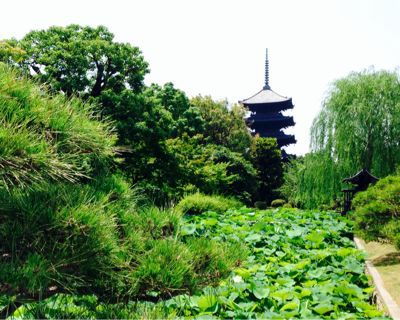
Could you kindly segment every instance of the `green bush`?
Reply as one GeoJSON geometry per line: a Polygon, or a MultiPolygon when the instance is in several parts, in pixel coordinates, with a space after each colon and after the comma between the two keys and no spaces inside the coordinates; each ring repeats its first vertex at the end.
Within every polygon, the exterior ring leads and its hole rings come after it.
{"type": "MultiPolygon", "coordinates": [[[[98,120],[89,106],[82,104],[78,99],[68,100],[62,96],[51,96],[42,88],[23,78],[7,67],[0,65],[0,116],[2,123],[0,134],[0,292],[5,288],[11,297],[6,304],[16,306],[27,299],[40,300],[61,292],[76,294],[96,294],[100,300],[112,301],[143,296],[147,298],[155,293],[164,296],[192,290],[198,284],[205,284],[223,274],[234,264],[232,260],[235,253],[225,246],[213,243],[210,248],[200,250],[200,246],[188,245],[179,239],[182,211],[149,207],[138,208],[137,203],[141,199],[121,175],[115,174],[114,161],[114,137],[108,124],[98,120]]],[[[211,197],[215,203],[209,208],[225,209],[242,205],[238,201],[219,197],[211,197]]]]}
{"type": "Polygon", "coordinates": [[[227,198],[220,196],[215,195],[211,196],[198,193],[194,193],[196,194],[189,195],[185,197],[177,204],[176,209],[184,214],[200,214],[207,211],[213,211],[221,214],[230,209],[239,208],[243,206],[241,202],[235,199],[231,198],[227,198]]]}
{"type": "Polygon", "coordinates": [[[185,244],[173,239],[161,239],[152,241],[152,248],[142,256],[140,257],[138,267],[134,272],[134,276],[138,282],[139,292],[143,295],[150,295],[154,293],[158,295],[165,296],[185,290],[193,288],[195,275],[192,265],[194,256],[185,244]]]}
{"type": "Polygon", "coordinates": [[[277,190],[282,184],[283,180],[283,172],[281,151],[275,138],[268,138],[256,137],[252,142],[250,153],[251,162],[256,170],[256,186],[257,191],[253,198],[260,201],[265,201],[269,203],[280,195],[277,190]]]}
{"type": "MultiPolygon", "coordinates": [[[[124,187],[121,178],[109,177],[113,162],[115,137],[108,123],[99,121],[90,105],[83,104],[79,99],[67,99],[61,95],[52,96],[47,94],[45,88],[38,86],[3,64],[0,64],[0,116],[2,125],[0,131],[0,257],[0,283],[6,285],[12,294],[36,298],[52,294],[56,291],[68,291],[72,292],[90,290],[103,293],[117,290],[124,278],[124,272],[114,272],[124,269],[126,256],[120,246],[119,229],[120,221],[111,208],[117,200],[117,194],[127,190],[113,190],[118,184],[124,187]]],[[[130,198],[131,206],[136,202],[127,191],[125,197],[130,198]]]]}
{"type": "Polygon", "coordinates": [[[175,188],[175,195],[178,194],[178,198],[184,194],[184,190],[191,186],[200,192],[208,194],[216,193],[227,197],[231,196],[249,204],[257,188],[257,183],[256,179],[257,173],[251,163],[241,154],[233,151],[223,146],[209,143],[203,135],[196,135],[192,137],[185,135],[183,137],[167,140],[167,148],[169,155],[169,163],[163,163],[164,167],[168,167],[169,174],[165,176],[170,178],[169,184],[175,188]]]}
{"type": "Polygon", "coordinates": [[[148,239],[158,239],[175,236],[178,230],[181,223],[181,218],[182,214],[176,210],[168,209],[160,209],[156,207],[147,207],[139,210],[135,216],[134,222],[135,226],[132,226],[132,232],[135,228],[137,230],[141,230],[148,239]]]}
{"type": "Polygon", "coordinates": [[[62,291],[85,292],[89,287],[92,292],[104,293],[121,289],[125,274],[131,267],[126,262],[133,258],[126,249],[131,246],[131,238],[120,238],[120,226],[124,225],[124,219],[118,217],[113,193],[102,192],[90,185],[83,185],[77,188],[73,185],[59,183],[46,185],[41,189],[22,192],[15,190],[11,192],[0,191],[1,208],[0,213],[2,221],[0,228],[0,250],[4,255],[0,260],[0,283],[6,283],[15,294],[22,292],[34,296],[51,294],[50,286],[62,291]],[[30,270],[36,270],[33,274],[30,270]]]}
{"type": "Polygon", "coordinates": [[[281,207],[286,204],[286,201],[282,199],[276,199],[271,202],[271,207],[281,207]]]}
{"type": "Polygon", "coordinates": [[[215,283],[215,281],[222,277],[226,277],[232,268],[232,267],[240,265],[242,261],[246,258],[248,252],[247,248],[236,243],[219,243],[215,240],[204,238],[190,238],[187,242],[188,246],[193,253],[193,268],[196,273],[198,283],[206,284],[215,283]]]}
{"type": "Polygon", "coordinates": [[[74,182],[79,181],[98,172],[106,169],[112,159],[116,137],[112,134],[108,124],[98,120],[94,114],[91,106],[84,104],[78,99],[67,100],[63,95],[53,96],[45,95],[42,88],[25,79],[5,65],[0,63],[0,114],[1,118],[0,139],[0,180],[0,188],[26,187],[48,181],[63,181],[74,182]]]}
{"type": "Polygon", "coordinates": [[[400,235],[400,175],[389,176],[379,181],[373,186],[369,187],[366,191],[358,193],[353,200],[353,205],[355,209],[353,216],[355,222],[356,232],[366,240],[379,240],[386,239],[390,241],[400,248],[399,233],[400,235]]]}

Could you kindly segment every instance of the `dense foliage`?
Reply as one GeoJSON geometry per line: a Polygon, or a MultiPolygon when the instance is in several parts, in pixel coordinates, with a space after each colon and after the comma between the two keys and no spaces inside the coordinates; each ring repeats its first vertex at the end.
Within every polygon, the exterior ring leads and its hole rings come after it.
{"type": "Polygon", "coordinates": [[[226,274],[246,256],[239,244],[223,244],[180,236],[182,214],[174,210],[137,206],[138,195],[129,186],[124,177],[117,173],[115,163],[115,148],[116,136],[112,133],[108,123],[99,121],[92,108],[76,99],[68,99],[63,95],[52,96],[5,65],[0,63],[0,117],[2,124],[0,139],[0,293],[2,297],[0,318],[28,300],[41,300],[56,293],[95,294],[102,300],[117,301],[130,298],[169,297],[176,294],[195,290],[198,286],[213,283],[226,274]]]}
{"type": "Polygon", "coordinates": [[[373,240],[378,241],[390,240],[396,247],[400,249],[400,175],[392,175],[380,180],[373,186],[369,187],[366,191],[358,193],[353,200],[353,204],[355,208],[353,215],[355,222],[355,226],[356,230],[365,240],[369,241],[373,240]]]}
{"type": "MultiPolygon", "coordinates": [[[[255,211],[242,205],[256,202],[258,208],[298,205],[310,207],[328,203],[338,196],[341,179],[366,166],[377,176],[390,174],[399,163],[400,93],[397,73],[364,72],[336,82],[312,128],[312,153],[286,165],[283,187],[281,154],[275,139],[251,136],[244,120],[246,109],[204,96],[189,98],[172,84],[146,86],[143,81],[149,67],[137,47],[114,41],[114,36],[104,27],[93,28],[72,25],[30,32],[21,40],[0,41],[0,60],[13,67],[0,64],[0,278],[0,317],[12,315],[17,318],[168,318],[179,317],[258,318],[362,318],[382,315],[369,303],[372,290],[363,271],[363,256],[346,236],[352,231],[347,221],[333,213],[287,209],[255,211]],[[279,199],[281,191],[290,201],[279,199]]],[[[399,176],[385,178],[355,199],[357,230],[367,239],[388,239],[399,246],[399,176]]]]}
{"type": "Polygon", "coordinates": [[[283,171],[281,158],[282,158],[280,149],[278,147],[276,139],[256,137],[253,141],[250,153],[252,162],[257,171],[257,180],[258,184],[257,193],[255,197],[258,201],[264,201],[269,205],[273,199],[277,198],[278,194],[278,189],[282,184],[282,171],[283,171]]]}
{"type": "MultiPolygon", "coordinates": [[[[143,82],[144,76],[149,72],[148,65],[139,49],[129,44],[116,42],[113,35],[107,28],[100,26],[95,28],[76,25],[70,25],[66,27],[52,27],[46,30],[31,31],[20,40],[13,39],[2,41],[0,45],[0,60],[10,64],[35,80],[45,84],[54,92],[61,92],[68,96],[78,96],[82,99],[96,104],[98,115],[103,119],[111,120],[116,129],[120,160],[119,168],[129,180],[140,188],[152,202],[162,205],[176,201],[185,193],[199,191],[211,194],[217,193],[237,197],[249,204],[261,196],[268,197],[272,189],[265,190],[265,185],[275,186],[272,180],[281,179],[272,175],[280,173],[273,169],[277,165],[272,165],[267,176],[256,180],[256,175],[259,170],[259,159],[255,164],[251,162],[249,151],[252,144],[252,138],[244,120],[246,110],[240,105],[229,106],[227,101],[215,101],[209,96],[199,96],[189,99],[184,92],[176,88],[171,82],[161,86],[154,84],[146,87],[143,82]]],[[[277,147],[268,148],[264,151],[271,154],[272,159],[279,151],[277,147]]],[[[269,167],[269,163],[265,163],[261,166],[269,167]]]]}
{"type": "Polygon", "coordinates": [[[116,137],[105,122],[99,122],[91,106],[87,105],[76,99],[67,99],[61,95],[52,97],[44,95],[42,89],[30,82],[20,79],[18,73],[0,63],[0,113],[1,117],[0,142],[0,189],[7,189],[30,186],[44,182],[61,180],[72,182],[77,182],[96,174],[101,174],[108,171],[112,166],[112,157],[115,151],[115,145],[116,137]]]}
{"type": "Polygon", "coordinates": [[[191,215],[201,214],[205,212],[211,211],[217,213],[222,214],[229,209],[237,209],[243,207],[242,203],[232,198],[226,198],[219,196],[210,196],[198,193],[196,193],[184,197],[181,201],[177,204],[176,209],[180,212],[184,214],[191,215]]]}
{"type": "Polygon", "coordinates": [[[228,104],[227,101],[215,101],[209,96],[197,96],[190,101],[199,110],[201,115],[204,120],[204,135],[211,143],[224,146],[233,151],[243,154],[250,148],[251,142],[251,136],[247,126],[246,125],[244,119],[246,111],[242,106],[236,104],[228,108],[228,104]]]}
{"type": "Polygon", "coordinates": [[[282,190],[289,199],[305,207],[315,207],[322,204],[330,204],[332,200],[340,198],[341,179],[352,175],[365,167],[376,176],[383,177],[394,172],[400,161],[400,89],[399,76],[397,72],[376,71],[370,70],[358,73],[352,73],[347,77],[339,80],[334,83],[324,103],[321,111],[314,121],[311,132],[311,153],[307,154],[301,162],[288,167],[285,180],[286,186],[282,190]]]}
{"type": "Polygon", "coordinates": [[[81,317],[112,318],[174,318],[178,316],[195,317],[205,316],[212,319],[228,318],[263,319],[316,318],[369,318],[378,317],[382,315],[369,301],[373,290],[368,284],[368,278],[364,273],[363,254],[354,248],[353,241],[343,236],[349,232],[348,224],[336,214],[313,211],[302,211],[294,209],[280,209],[268,211],[254,211],[250,209],[229,210],[223,215],[211,212],[189,217],[181,233],[190,240],[194,236],[207,241],[223,243],[243,242],[250,252],[249,257],[216,287],[207,287],[193,295],[180,295],[157,304],[141,302],[111,305],[101,304],[94,295],[81,297],[60,295],[36,304],[27,304],[16,311],[15,315],[19,317],[44,317],[44,316],[77,318],[81,317]]]}
{"type": "Polygon", "coordinates": [[[199,191],[209,194],[219,194],[229,196],[234,196],[245,202],[250,203],[253,195],[257,189],[256,175],[257,173],[250,161],[243,157],[240,153],[234,152],[226,147],[206,142],[203,135],[198,135],[191,137],[185,135],[180,138],[170,139],[166,142],[169,155],[168,160],[163,166],[170,174],[170,185],[175,185],[177,190],[181,192],[188,192],[199,191]]]}
{"type": "Polygon", "coordinates": [[[51,27],[47,30],[31,31],[18,41],[14,39],[5,41],[9,46],[20,49],[24,53],[14,64],[35,78],[50,85],[51,89],[57,92],[61,91],[68,95],[77,94],[82,97],[90,96],[97,97],[107,90],[120,91],[127,87],[138,91],[143,85],[144,76],[148,71],[148,66],[138,48],[126,43],[118,43],[113,41],[114,35],[102,26],[95,28],[76,25],[70,25],[66,27],[51,27]]]}

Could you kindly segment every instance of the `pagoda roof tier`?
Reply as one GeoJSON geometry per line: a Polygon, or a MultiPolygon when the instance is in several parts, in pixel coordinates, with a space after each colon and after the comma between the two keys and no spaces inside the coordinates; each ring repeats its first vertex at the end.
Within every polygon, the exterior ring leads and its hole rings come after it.
{"type": "Polygon", "coordinates": [[[279,148],[296,142],[294,135],[286,135],[281,129],[292,126],[295,124],[292,116],[286,116],[282,115],[281,111],[293,109],[292,98],[283,96],[272,90],[269,83],[269,72],[268,49],[266,50],[265,71],[265,80],[263,88],[255,94],[246,99],[239,101],[239,102],[250,110],[250,116],[246,118],[246,122],[250,127],[253,134],[257,134],[263,137],[272,137],[277,139],[279,148]]]}
{"type": "Polygon", "coordinates": [[[247,119],[253,122],[265,123],[282,122],[291,122],[293,126],[294,124],[293,117],[291,116],[284,116],[281,114],[259,114],[255,115],[252,115],[247,119]]]}
{"type": "Polygon", "coordinates": [[[277,138],[277,143],[279,147],[286,146],[290,144],[295,144],[297,142],[294,136],[295,135],[286,135],[285,137],[281,138],[277,138]]]}
{"type": "Polygon", "coordinates": [[[245,103],[247,102],[239,101],[252,112],[256,112],[258,114],[262,114],[278,112],[290,109],[293,109],[293,105],[292,100],[290,97],[288,100],[277,102],[266,103],[250,104],[245,103]]]}
{"type": "Polygon", "coordinates": [[[276,138],[278,143],[279,148],[280,147],[295,143],[296,143],[296,140],[294,135],[288,135],[281,131],[263,130],[257,131],[256,129],[255,134],[257,134],[261,137],[267,137],[276,138]]]}
{"type": "Polygon", "coordinates": [[[270,137],[282,138],[290,135],[288,135],[279,129],[268,129],[262,130],[262,129],[260,130],[255,130],[255,133],[257,133],[261,136],[266,137],[270,137]]]}
{"type": "Polygon", "coordinates": [[[248,98],[241,101],[240,102],[246,105],[259,104],[266,104],[280,102],[286,102],[291,101],[291,98],[286,97],[279,94],[269,88],[269,86],[265,86],[263,89],[252,96],[248,98]]]}
{"type": "Polygon", "coordinates": [[[280,122],[271,122],[267,123],[263,122],[257,122],[249,123],[250,127],[255,130],[258,131],[278,131],[281,129],[287,128],[293,126],[293,120],[292,122],[288,121],[284,121],[280,122]]]}

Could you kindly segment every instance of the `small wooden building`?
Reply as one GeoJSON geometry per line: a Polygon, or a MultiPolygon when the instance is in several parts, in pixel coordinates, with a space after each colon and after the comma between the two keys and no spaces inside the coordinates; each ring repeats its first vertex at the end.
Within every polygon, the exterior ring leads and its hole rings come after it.
{"type": "Polygon", "coordinates": [[[366,190],[370,184],[376,183],[379,179],[371,174],[368,170],[364,168],[353,176],[343,179],[342,182],[347,183],[353,184],[355,186],[352,188],[344,189],[342,190],[343,194],[343,207],[342,214],[346,214],[351,208],[351,202],[354,196],[357,192],[366,190]]]}

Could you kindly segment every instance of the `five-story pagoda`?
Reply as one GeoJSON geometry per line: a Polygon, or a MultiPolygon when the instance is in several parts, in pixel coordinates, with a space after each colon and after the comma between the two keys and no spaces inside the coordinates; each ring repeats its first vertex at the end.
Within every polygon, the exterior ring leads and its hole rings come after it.
{"type": "Polygon", "coordinates": [[[265,83],[263,89],[252,96],[244,100],[239,102],[249,109],[250,115],[247,120],[253,134],[257,134],[262,137],[272,137],[277,139],[278,146],[281,147],[296,143],[295,136],[286,134],[281,130],[295,125],[294,121],[292,116],[284,116],[281,112],[289,109],[293,109],[292,99],[282,96],[271,90],[269,83],[269,72],[268,49],[266,50],[265,73],[265,83]]]}

